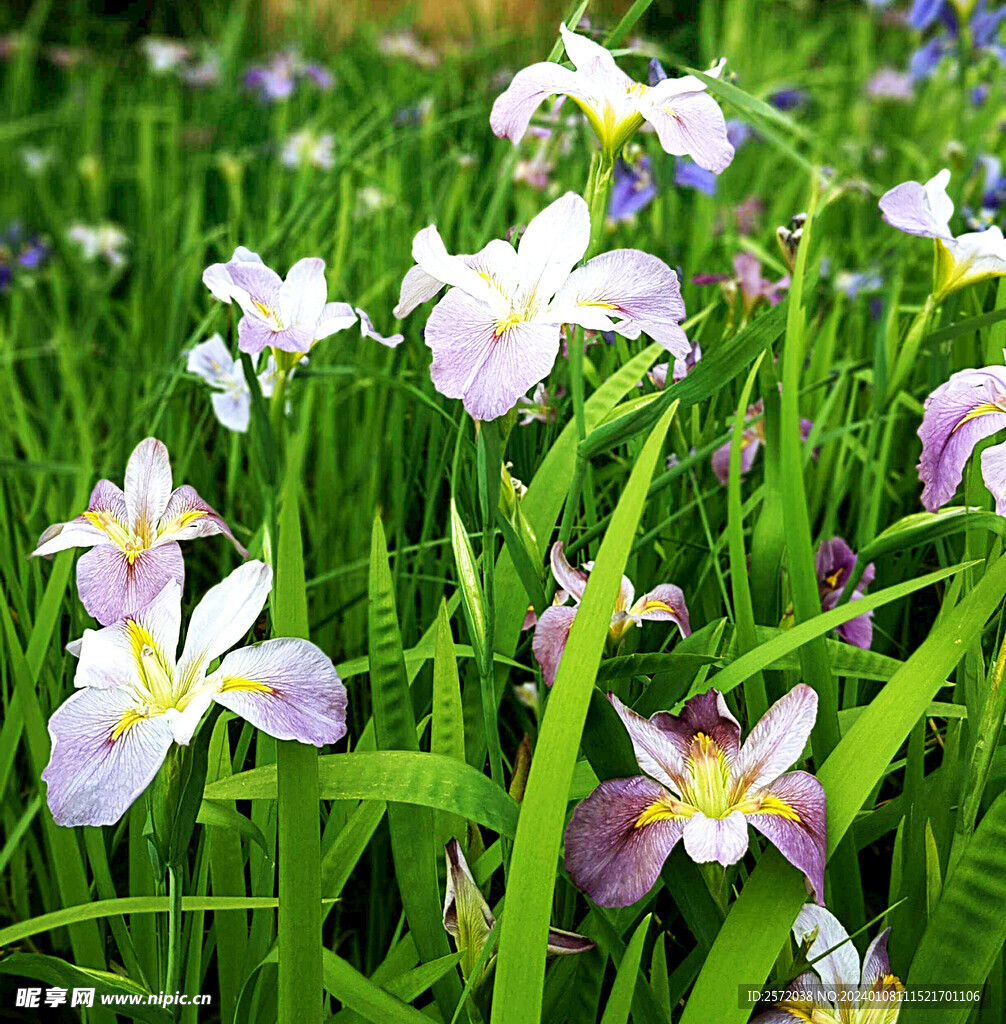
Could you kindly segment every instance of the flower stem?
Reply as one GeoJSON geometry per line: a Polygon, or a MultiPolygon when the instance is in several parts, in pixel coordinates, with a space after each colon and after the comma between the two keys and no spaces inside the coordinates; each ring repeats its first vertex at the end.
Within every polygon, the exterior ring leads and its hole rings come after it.
{"type": "Polygon", "coordinates": [[[726,875],[726,868],[716,862],[710,862],[697,864],[701,873],[719,909],[725,918],[728,910],[726,875]]]}
{"type": "Polygon", "coordinates": [[[938,307],[938,297],[932,293],[928,298],[923,308],[916,317],[907,333],[896,358],[894,367],[889,379],[886,393],[888,401],[892,400],[911,369],[931,320],[938,307]]]}
{"type": "Polygon", "coordinates": [[[174,865],[167,865],[168,895],[168,928],[166,962],[164,974],[165,992],[173,994],[180,989],[183,956],[182,951],[182,884],[179,875],[181,869],[174,865]]]}

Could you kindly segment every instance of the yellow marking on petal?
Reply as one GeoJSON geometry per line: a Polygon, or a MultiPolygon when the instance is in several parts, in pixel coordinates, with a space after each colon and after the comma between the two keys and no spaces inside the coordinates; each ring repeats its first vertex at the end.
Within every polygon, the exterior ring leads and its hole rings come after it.
{"type": "Polygon", "coordinates": [[[830,587],[834,588],[837,586],[839,578],[841,577],[843,570],[840,568],[830,575],[825,577],[825,581],[830,587]]]}
{"type": "Polygon", "coordinates": [[[617,304],[602,300],[582,300],[577,303],[577,306],[582,307],[600,308],[607,309],[616,310],[619,308],[617,304]]]}
{"type": "Polygon", "coordinates": [[[157,646],[149,630],[135,619],[128,618],[125,623],[130,646],[138,665],[142,665],[142,659],[145,647],[157,652],[157,646]]]}
{"type": "Polygon", "coordinates": [[[739,810],[746,815],[761,814],[776,816],[799,824],[802,820],[798,812],[790,804],[771,794],[763,794],[743,801],[736,805],[734,809],[739,810]]]}
{"type": "Polygon", "coordinates": [[[183,529],[199,518],[209,515],[206,510],[196,509],[190,509],[182,512],[175,516],[164,526],[158,531],[158,536],[162,536],[175,533],[183,529]]]}
{"type": "Polygon", "coordinates": [[[996,405],[991,403],[982,403],[969,411],[955,424],[951,431],[952,434],[969,422],[984,415],[995,414],[1003,414],[1004,410],[996,405]]]}
{"type": "Polygon", "coordinates": [[[256,299],[252,298],[251,301],[253,305],[261,314],[265,319],[275,321],[279,320],[273,310],[266,304],[256,299]]]}
{"type": "Polygon", "coordinates": [[[634,823],[634,828],[638,829],[662,821],[689,818],[694,814],[694,809],[676,801],[668,795],[660,797],[641,812],[634,823]]]}
{"type": "Polygon", "coordinates": [[[656,600],[646,601],[641,612],[660,611],[665,611],[671,614],[675,614],[675,610],[673,607],[662,601],[656,600]]]}
{"type": "Polygon", "coordinates": [[[265,683],[244,677],[237,677],[229,676],[224,678],[218,690],[219,693],[232,692],[273,693],[274,688],[265,683]]]}
{"type": "Polygon", "coordinates": [[[110,742],[114,742],[129,731],[139,722],[143,720],[147,717],[140,709],[133,708],[124,712],[116,723],[110,736],[110,742]]]}
{"type": "Polygon", "coordinates": [[[505,318],[497,321],[495,329],[495,336],[499,337],[515,326],[524,321],[523,317],[520,313],[512,312],[505,318]]]}
{"type": "Polygon", "coordinates": [[[632,96],[639,97],[645,94],[648,88],[648,87],[645,83],[635,82],[626,88],[626,94],[632,96]]]}

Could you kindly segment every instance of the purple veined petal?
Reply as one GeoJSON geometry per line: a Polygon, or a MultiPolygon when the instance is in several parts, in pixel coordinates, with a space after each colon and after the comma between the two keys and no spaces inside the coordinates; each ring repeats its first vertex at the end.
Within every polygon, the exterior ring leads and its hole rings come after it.
{"type": "Polygon", "coordinates": [[[629,616],[636,620],[673,622],[677,625],[683,638],[691,634],[688,609],[682,589],[672,584],[661,584],[644,594],[629,611],[629,616]]]}
{"type": "Polygon", "coordinates": [[[181,616],[181,584],[172,578],[150,602],[131,615],[99,630],[85,630],[82,639],[66,648],[79,658],[74,678],[74,687],[119,688],[145,689],[146,670],[144,660],[153,658],[167,677],[173,672],[179,636],[181,616]]]}
{"type": "MultiPolygon", "coordinates": [[[[740,473],[742,477],[751,469],[762,444],[762,438],[753,430],[749,429],[742,432],[742,442],[740,473]]],[[[727,486],[729,478],[729,460],[731,443],[729,441],[715,451],[711,460],[713,471],[721,485],[727,486]]]]}
{"type": "Polygon", "coordinates": [[[128,533],[128,514],[122,490],[109,480],[99,480],[92,491],[86,513],[69,522],[53,524],[43,532],[31,557],[46,556],[71,547],[90,547],[96,544],[114,544],[102,522],[128,533]]]}
{"type": "Polygon", "coordinates": [[[393,308],[392,314],[398,319],[403,319],[421,304],[433,298],[445,287],[445,283],[433,277],[416,264],[404,276],[400,289],[399,303],[393,308]]]}
{"type": "Polygon", "coordinates": [[[583,596],[589,574],[583,567],[572,567],[566,558],[562,541],[557,541],[552,546],[550,553],[550,565],[553,576],[563,592],[569,595],[577,604],[583,596]]]}
{"type": "Polygon", "coordinates": [[[527,131],[532,115],[545,99],[551,95],[564,94],[589,106],[595,103],[592,94],[591,83],[584,74],[577,73],[552,62],[540,62],[522,69],[515,74],[508,87],[494,102],[490,116],[490,128],[498,138],[505,138],[516,144],[521,140],[527,131]]]}
{"type": "Polygon", "coordinates": [[[511,244],[501,239],[492,239],[476,254],[458,256],[459,260],[478,274],[487,284],[494,293],[493,299],[506,311],[510,310],[513,299],[520,289],[522,280],[522,268],[518,253],[511,244]]]}
{"type": "Polygon", "coordinates": [[[996,515],[1006,516],[1006,442],[986,449],[982,452],[981,460],[982,472],[985,484],[996,501],[996,515]]]}
{"type": "Polygon", "coordinates": [[[495,923],[496,919],[472,875],[459,842],[453,837],[445,846],[446,874],[445,893],[442,919],[445,930],[457,940],[460,934],[458,910],[460,903],[463,917],[480,913],[485,929],[482,938],[483,942],[495,923]]]}
{"type": "Polygon", "coordinates": [[[824,872],[826,860],[826,799],[823,786],[814,776],[802,771],[795,771],[786,774],[774,781],[761,795],[763,799],[767,795],[769,799],[764,805],[773,809],[748,815],[748,822],[764,836],[798,869],[804,873],[812,896],[819,904],[824,902],[824,872]]]}
{"type": "Polygon", "coordinates": [[[151,546],[155,547],[171,541],[179,541],[214,535],[220,533],[227,537],[241,555],[247,558],[248,552],[236,539],[224,519],[202,499],[192,485],[182,485],[174,490],[157,525],[156,537],[151,546]]]}
{"type": "Polygon", "coordinates": [[[661,145],[665,152],[677,156],[690,156],[702,169],[719,174],[732,162],[735,151],[728,138],[725,118],[717,102],[705,91],[675,92],[666,86],[676,80],[668,79],[647,91],[640,103],[640,112],[656,131],[661,145]]]}
{"type": "Polygon", "coordinates": [[[643,772],[655,779],[674,792],[680,793],[688,771],[685,759],[673,738],[660,724],[658,717],[647,719],[622,703],[616,695],[609,693],[607,697],[618,714],[629,735],[639,767],[643,772]]]}
{"type": "Polygon", "coordinates": [[[692,348],[679,324],[686,314],[676,273],[656,257],[636,249],[621,249],[608,252],[594,258],[570,274],[550,305],[547,315],[558,322],[577,323],[588,329],[617,331],[627,336],[633,336],[626,329],[630,324],[647,333],[676,357],[685,358],[692,348]]]}
{"type": "Polygon", "coordinates": [[[426,324],[425,343],[434,352],[430,373],[435,388],[446,397],[463,399],[465,409],[475,419],[489,421],[506,414],[528,390],[549,375],[558,353],[560,336],[559,325],[524,321],[512,323],[498,320],[490,306],[459,288],[452,288],[433,309],[426,324]]]}
{"type": "MultiPolygon", "coordinates": [[[[283,351],[305,353],[309,352],[316,339],[317,322],[306,321],[296,323],[282,330],[273,332],[269,343],[272,347],[283,351]]],[[[239,347],[241,347],[241,325],[250,318],[244,316],[239,324],[239,347]]]]}
{"type": "Polygon", "coordinates": [[[256,356],[266,348],[274,346],[278,332],[274,331],[265,321],[255,316],[243,315],[238,324],[238,346],[240,351],[256,356]]]}
{"type": "Polygon", "coordinates": [[[922,502],[929,511],[934,511],[946,504],[953,496],[961,480],[964,468],[976,444],[1006,427],[1006,367],[991,367],[959,371],[934,391],[925,401],[923,420],[917,432],[922,442],[922,453],[918,465],[919,477],[923,484],[922,502]]]}
{"type": "MultiPolygon", "coordinates": [[[[869,611],[837,627],[836,631],[839,636],[848,643],[864,650],[869,650],[872,644],[873,629],[872,624],[873,611],[869,611]]],[[[857,591],[850,596],[850,602],[858,600],[863,596],[861,592],[857,591]]]]}
{"type": "Polygon", "coordinates": [[[121,689],[101,689],[89,687],[75,693],[54,712],[48,724],[52,745],[51,757],[41,777],[47,784],[47,800],[55,822],[63,826],[115,824],[153,780],[172,743],[171,731],[164,716],[146,718],[131,693],[121,689]]]}
{"type": "Polygon", "coordinates": [[[278,311],[280,324],[289,327],[299,323],[312,329],[312,341],[314,329],[322,315],[327,299],[327,282],[325,276],[325,262],[320,257],[299,259],[291,268],[278,293],[278,311]]]}
{"type": "MultiPolygon", "coordinates": [[[[784,1009],[775,1007],[750,1019],[750,1024],[805,1024],[806,1016],[799,1016],[784,1009]]],[[[810,981],[815,980],[811,977],[810,981]]]]}
{"type": "Polygon", "coordinates": [[[495,309],[498,304],[498,292],[463,260],[448,253],[435,225],[431,225],[415,234],[412,246],[412,258],[430,277],[464,291],[495,309]]]}
{"type": "Polygon", "coordinates": [[[102,545],[94,547],[78,559],[76,574],[79,596],[87,612],[103,625],[108,625],[144,607],[173,579],[181,585],[184,581],[184,561],[178,543],[169,543],[156,548],[139,551],[131,565],[128,558],[116,545],[102,545]]]}
{"type": "Polygon", "coordinates": [[[680,715],[675,715],[668,712],[659,712],[651,717],[651,721],[667,734],[670,741],[677,749],[682,758],[689,758],[691,742],[697,734],[701,733],[712,738],[716,744],[725,754],[729,763],[736,757],[740,744],[740,725],[730,711],[722,694],[714,688],[688,699],[680,715]]]}
{"type": "Polygon", "coordinates": [[[125,471],[124,496],[129,526],[134,533],[145,538],[153,534],[157,522],[165,510],[172,488],[172,478],[168,450],[162,442],[150,436],[140,442],[130,455],[125,471]]]}
{"type": "Polygon", "coordinates": [[[699,811],[685,822],[683,833],[685,849],[689,857],[696,863],[716,862],[725,867],[737,863],[749,849],[749,838],[745,816],[740,811],[732,811],[724,818],[709,818],[699,811]]]}
{"type": "Polygon", "coordinates": [[[810,944],[807,950],[807,959],[811,964],[811,969],[828,989],[843,986],[859,986],[861,979],[860,959],[858,952],[847,931],[838,919],[826,907],[810,903],[803,906],[792,927],[792,934],[797,944],[801,946],[810,939],[810,944]]]}
{"type": "Polygon", "coordinates": [[[920,31],[924,31],[937,19],[943,6],[944,0],[914,0],[907,17],[907,23],[910,28],[920,31]]]}
{"type": "Polygon", "coordinates": [[[299,741],[320,747],[337,741],[345,735],[347,692],[330,659],[314,644],[300,638],[277,638],[235,651],[225,656],[219,667],[206,681],[215,701],[249,721],[257,728],[278,739],[299,741]]]}
{"type": "Polygon", "coordinates": [[[950,178],[950,170],[944,169],[923,185],[913,180],[897,185],[882,196],[878,203],[885,222],[906,233],[919,236],[946,239],[953,238],[948,223],[953,213],[953,204],[945,190],[950,178]]]}
{"type": "Polygon", "coordinates": [[[276,272],[261,262],[239,260],[231,260],[226,267],[234,285],[232,295],[247,316],[266,320],[276,325],[278,321],[280,294],[283,281],[276,272]]]}
{"type": "Polygon", "coordinates": [[[241,433],[247,432],[250,423],[251,395],[249,391],[235,389],[222,392],[214,392],[210,397],[212,407],[217,418],[221,425],[227,429],[241,433]]]}
{"type": "Polygon", "coordinates": [[[388,336],[384,336],[375,330],[370,317],[362,308],[356,307],[356,313],[359,318],[361,329],[361,335],[365,338],[370,338],[387,347],[391,348],[395,348],[404,340],[404,336],[400,333],[388,336]]]}
{"type": "Polygon", "coordinates": [[[550,204],[530,221],[518,244],[517,257],[525,295],[537,297],[538,301],[548,302],[570,276],[572,269],[585,254],[590,238],[590,214],[585,200],[578,193],[568,192],[550,204]]]}
{"type": "Polygon", "coordinates": [[[596,947],[596,942],[580,934],[553,928],[549,928],[548,935],[547,951],[549,955],[573,955],[588,951],[596,947]]]}
{"type": "Polygon", "coordinates": [[[560,23],[559,30],[567,56],[578,71],[582,72],[593,68],[596,62],[606,72],[612,73],[617,72],[621,74],[610,51],[586,36],[575,32],[568,28],[564,23],[560,23]]]}
{"type": "Polygon", "coordinates": [[[198,687],[209,663],[227,651],[246,636],[257,620],[272,587],[272,568],[261,561],[248,560],[232,572],[221,582],[208,590],[194,610],[190,618],[183,651],[178,663],[176,678],[181,687],[198,687]]]}
{"type": "Polygon", "coordinates": [[[639,777],[605,781],[575,809],[565,833],[565,865],[575,885],[586,893],[599,906],[628,906],[642,898],[653,886],[665,861],[682,835],[685,820],[673,814],[673,798],[658,783],[639,777]]]}
{"type": "Polygon", "coordinates": [[[817,715],[818,697],[812,687],[802,683],[795,686],[771,706],[747,737],[732,768],[732,775],[745,792],[761,789],[776,779],[800,757],[807,743],[817,715]]]}
{"type": "Polygon", "coordinates": [[[347,329],[356,323],[357,316],[350,304],[343,302],[330,302],[325,304],[314,334],[314,341],[321,340],[339,331],[347,329]]]}
{"type": "Polygon", "coordinates": [[[815,565],[817,577],[820,583],[830,589],[841,591],[855,568],[857,557],[843,538],[835,537],[820,544],[815,556],[815,565]]]}
{"type": "Polygon", "coordinates": [[[544,681],[549,686],[553,685],[561,658],[576,614],[576,607],[553,605],[546,609],[538,619],[532,641],[532,651],[541,668],[544,681]]]}
{"type": "Polygon", "coordinates": [[[858,983],[865,989],[871,988],[892,973],[887,947],[891,929],[887,928],[878,934],[867,949],[863,959],[861,977],[858,983]]]}
{"type": "Polygon", "coordinates": [[[193,347],[188,354],[186,368],[188,372],[196,374],[213,387],[226,388],[235,386],[238,382],[244,383],[243,369],[240,363],[231,356],[220,334],[215,332],[208,340],[193,347]]]}

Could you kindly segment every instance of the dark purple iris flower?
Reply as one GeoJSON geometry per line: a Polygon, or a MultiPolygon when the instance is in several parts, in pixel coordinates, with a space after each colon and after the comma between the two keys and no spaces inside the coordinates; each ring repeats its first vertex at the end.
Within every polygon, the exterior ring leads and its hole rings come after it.
{"type": "MultiPolygon", "coordinates": [[[[857,564],[857,556],[842,537],[836,537],[830,540],[822,542],[817,552],[815,561],[823,611],[828,611],[835,608],[857,564]]],[[[872,610],[837,627],[836,631],[841,638],[848,643],[866,650],[870,648],[872,641],[872,610]]],[[[864,597],[865,589],[873,582],[876,567],[871,563],[866,567],[849,600],[853,602],[864,597]]]]}

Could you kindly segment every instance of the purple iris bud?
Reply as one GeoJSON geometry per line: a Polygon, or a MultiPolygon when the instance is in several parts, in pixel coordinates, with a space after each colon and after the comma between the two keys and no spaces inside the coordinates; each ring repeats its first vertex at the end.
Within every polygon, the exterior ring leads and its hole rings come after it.
{"type": "Polygon", "coordinates": [[[659,59],[654,58],[649,62],[648,69],[648,83],[650,87],[656,86],[659,82],[669,78],[659,59]]]}
{"type": "MultiPolygon", "coordinates": [[[[830,540],[822,542],[817,552],[815,562],[822,608],[825,612],[835,608],[857,564],[857,556],[840,536],[830,540]]],[[[872,641],[872,610],[837,627],[836,631],[841,638],[848,643],[866,650],[870,648],[872,641]]],[[[866,567],[849,600],[855,601],[863,598],[865,590],[873,582],[876,567],[871,563],[866,567]]]]}
{"type": "Polygon", "coordinates": [[[619,158],[615,166],[607,213],[609,218],[614,221],[627,220],[646,207],[658,193],[650,172],[650,159],[642,156],[634,166],[619,158]]]}
{"type": "Polygon", "coordinates": [[[709,195],[715,195],[717,187],[717,179],[714,173],[701,167],[692,160],[685,158],[677,158],[675,164],[675,183],[680,186],[691,188],[709,195]]]}
{"type": "Polygon", "coordinates": [[[808,100],[807,91],[799,88],[787,88],[770,93],[767,99],[768,103],[780,111],[789,111],[804,106],[808,100]]]}
{"type": "Polygon", "coordinates": [[[984,105],[988,98],[990,91],[990,86],[986,83],[981,83],[970,90],[969,95],[969,99],[972,105],[976,107],[980,107],[984,105]]]}
{"type": "Polygon", "coordinates": [[[908,15],[907,24],[912,28],[919,31],[923,31],[936,21],[940,17],[944,4],[944,0],[915,0],[908,15]]]}
{"type": "Polygon", "coordinates": [[[28,242],[25,247],[19,255],[18,261],[23,268],[36,269],[43,265],[49,254],[49,247],[44,243],[32,240],[28,242]]]}

